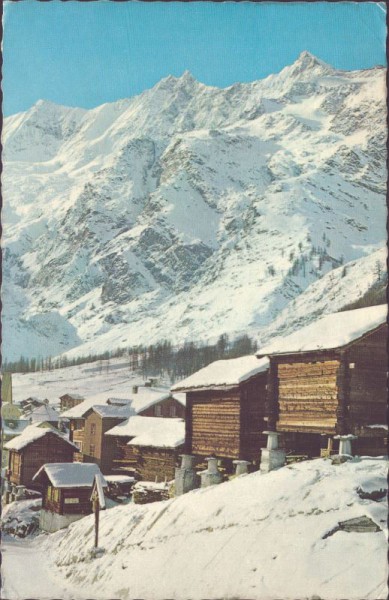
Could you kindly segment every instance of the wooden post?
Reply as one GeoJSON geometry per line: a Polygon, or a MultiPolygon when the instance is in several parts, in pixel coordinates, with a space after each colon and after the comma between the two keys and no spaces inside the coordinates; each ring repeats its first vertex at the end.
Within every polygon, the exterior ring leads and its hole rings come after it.
{"type": "Polygon", "coordinates": [[[100,510],[98,497],[97,493],[95,497],[93,500],[93,509],[95,516],[95,537],[94,548],[98,548],[99,525],[99,508],[100,510]]]}
{"type": "Polygon", "coordinates": [[[338,399],[338,405],[336,411],[337,421],[336,428],[338,435],[345,435],[349,433],[349,407],[350,381],[350,376],[348,358],[346,352],[340,352],[340,364],[338,370],[337,377],[338,399]]]}
{"type": "Polygon", "coordinates": [[[267,396],[265,406],[266,406],[267,424],[267,430],[276,432],[276,426],[278,418],[278,370],[277,363],[275,363],[273,359],[270,359],[270,365],[268,375],[267,396]]]}

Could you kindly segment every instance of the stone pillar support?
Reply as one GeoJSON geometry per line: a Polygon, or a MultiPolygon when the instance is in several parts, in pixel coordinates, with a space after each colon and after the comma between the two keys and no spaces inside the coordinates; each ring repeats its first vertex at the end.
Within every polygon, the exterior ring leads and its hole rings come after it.
{"type": "Polygon", "coordinates": [[[358,437],[351,434],[347,435],[338,435],[333,438],[339,440],[339,451],[338,455],[333,456],[332,460],[332,464],[340,464],[349,460],[353,458],[352,451],[352,443],[353,439],[354,441],[358,437]]]}
{"type": "Polygon", "coordinates": [[[200,481],[199,477],[194,469],[195,461],[195,456],[186,454],[181,455],[182,460],[181,467],[177,467],[175,470],[175,496],[179,496],[199,487],[200,485],[200,481]]]}
{"type": "Polygon", "coordinates": [[[234,460],[233,463],[236,467],[235,475],[237,476],[248,473],[248,466],[251,464],[250,461],[242,460],[234,460]]]}
{"type": "Polygon", "coordinates": [[[279,468],[285,465],[286,460],[286,456],[284,451],[278,447],[278,439],[279,433],[274,431],[264,431],[263,433],[268,435],[267,442],[267,447],[261,450],[260,473],[267,473],[271,471],[279,468]]]}
{"type": "Polygon", "coordinates": [[[218,468],[217,463],[218,459],[214,457],[210,457],[206,459],[208,463],[208,468],[205,470],[198,473],[201,478],[201,486],[202,488],[214,485],[219,484],[223,481],[223,477],[218,468]]]}

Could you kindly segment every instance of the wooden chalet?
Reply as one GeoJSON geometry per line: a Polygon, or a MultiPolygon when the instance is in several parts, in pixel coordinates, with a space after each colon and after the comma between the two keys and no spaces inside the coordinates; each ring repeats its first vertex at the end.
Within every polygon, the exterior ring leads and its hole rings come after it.
{"type": "Polygon", "coordinates": [[[60,397],[60,408],[61,412],[68,410],[80,404],[85,400],[85,398],[78,394],[73,394],[65,394],[61,396],[60,397]]]}
{"type": "MultiPolygon", "coordinates": [[[[114,398],[98,399],[92,398],[84,401],[70,409],[62,413],[61,417],[69,419],[70,432],[69,437],[79,448],[79,452],[74,459],[82,461],[84,456],[89,457],[84,460],[91,460],[90,447],[92,444],[92,452],[96,453],[96,445],[91,441],[91,437],[86,428],[85,417],[92,407],[106,405],[114,407],[126,406],[131,414],[137,414],[150,417],[157,415],[158,416],[174,418],[174,416],[181,418],[185,413],[185,394],[174,394],[174,396],[167,390],[148,388],[144,386],[134,386],[130,398],[114,398]]],[[[107,474],[107,470],[103,471],[107,474]]],[[[109,428],[113,426],[112,423],[109,428]]]]}
{"type": "Polygon", "coordinates": [[[116,473],[125,473],[133,475],[139,480],[163,482],[174,478],[175,468],[179,463],[179,454],[183,452],[185,433],[185,422],[181,419],[169,419],[154,417],[133,416],[105,433],[105,437],[110,438],[115,446],[115,452],[113,462],[113,467],[116,473]]]}
{"type": "Polygon", "coordinates": [[[353,451],[359,455],[377,455],[386,454],[387,431],[386,418],[387,390],[387,305],[382,305],[327,315],[317,321],[286,337],[276,339],[258,352],[258,358],[266,354],[270,359],[267,412],[268,418],[268,429],[282,433],[281,442],[287,451],[317,456],[331,452],[332,438],[335,434],[352,434],[359,437],[353,443],[353,451]]]}
{"type": "Polygon", "coordinates": [[[222,460],[226,469],[231,472],[233,468],[232,461],[238,459],[247,460],[257,466],[259,462],[261,448],[266,442],[266,437],[261,433],[266,429],[265,416],[265,406],[268,364],[267,357],[259,360],[254,356],[246,356],[240,358],[216,361],[172,387],[172,392],[186,392],[186,427],[185,452],[203,458],[212,455],[222,460]]]}
{"type": "Polygon", "coordinates": [[[77,447],[63,436],[62,434],[52,427],[41,427],[34,425],[30,425],[24,429],[22,433],[5,444],[5,448],[8,452],[8,465],[7,478],[11,484],[18,485],[22,485],[34,489],[36,485],[33,480],[33,476],[40,468],[44,464],[51,460],[58,462],[72,462],[74,453],[77,447]]]}
{"type": "MultiPolygon", "coordinates": [[[[42,466],[35,474],[33,478],[35,483],[41,487],[43,497],[40,518],[40,529],[50,532],[66,527],[71,523],[92,512],[91,492],[96,474],[101,474],[98,465],[89,463],[49,463],[42,466]]],[[[103,485],[107,487],[107,483],[103,477],[103,485]]]]}
{"type": "Polygon", "coordinates": [[[77,456],[77,460],[88,463],[93,462],[99,465],[101,471],[105,474],[112,474],[112,463],[115,451],[115,445],[111,437],[106,437],[104,434],[113,427],[127,418],[132,412],[130,406],[119,406],[106,404],[93,406],[84,413],[84,425],[83,436],[80,449],[80,455],[77,456]]]}

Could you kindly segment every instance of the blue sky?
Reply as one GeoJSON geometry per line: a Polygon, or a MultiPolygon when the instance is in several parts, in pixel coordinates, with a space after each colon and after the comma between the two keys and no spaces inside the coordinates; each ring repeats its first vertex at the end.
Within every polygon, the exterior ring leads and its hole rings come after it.
{"type": "Polygon", "coordinates": [[[344,69],[368,68],[377,64],[385,64],[385,13],[381,3],[369,2],[296,2],[234,3],[190,2],[153,3],[131,2],[117,3],[106,1],[61,3],[57,0],[42,3],[35,0],[13,3],[6,0],[4,4],[3,77],[3,111],[6,116],[27,109],[41,98],[71,106],[93,107],[103,103],[138,94],[169,74],[179,76],[187,68],[202,83],[224,87],[236,82],[252,81],[278,71],[295,60],[301,51],[307,50],[337,68],[344,69]]]}

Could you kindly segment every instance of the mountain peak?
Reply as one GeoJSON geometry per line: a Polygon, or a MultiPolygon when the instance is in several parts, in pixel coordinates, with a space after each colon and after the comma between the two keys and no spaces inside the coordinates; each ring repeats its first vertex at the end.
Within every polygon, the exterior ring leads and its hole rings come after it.
{"type": "Polygon", "coordinates": [[[311,68],[320,67],[327,69],[331,69],[331,66],[329,65],[306,50],[305,50],[300,53],[298,58],[293,65],[294,67],[298,67],[302,69],[307,69],[311,68]]]}

